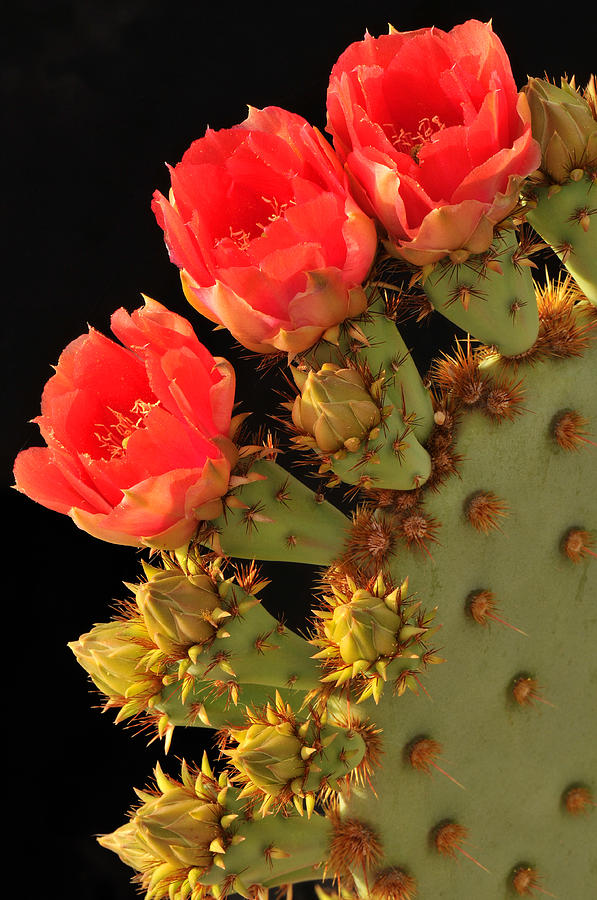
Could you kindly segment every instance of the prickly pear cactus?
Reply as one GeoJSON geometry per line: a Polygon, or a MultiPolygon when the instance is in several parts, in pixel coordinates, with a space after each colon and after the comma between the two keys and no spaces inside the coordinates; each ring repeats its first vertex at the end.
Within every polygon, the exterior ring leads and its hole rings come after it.
{"type": "MultiPolygon", "coordinates": [[[[400,259],[382,242],[366,285],[367,311],[343,321],[334,341],[324,339],[293,356],[281,418],[298,464],[292,474],[271,437],[243,445],[217,515],[201,521],[193,540],[173,550],[155,551],[112,620],[95,626],[69,646],[120,721],[139,720],[175,748],[179,729],[213,730],[214,752],[193,761],[162,760],[123,826],[98,840],[130,866],[147,900],[191,900],[292,895],[293,885],[321,879],[316,896],[386,900],[504,900],[511,895],[590,899],[597,883],[597,654],[597,276],[594,86],[581,98],[572,85],[562,89],[574,109],[534,127],[543,151],[543,167],[521,185],[519,206],[495,226],[492,245],[482,253],[460,250],[422,268],[400,259]],[[299,635],[261,605],[270,561],[311,567],[314,600],[311,618],[299,635]],[[461,329],[452,350],[437,356],[424,380],[400,330],[413,342],[425,332],[411,325],[439,312],[461,329]],[[574,113],[578,145],[565,142],[574,113]],[[550,269],[541,278],[538,253],[550,269]]],[[[535,79],[527,87],[534,119],[562,99],[535,79]]]]}
{"type": "MultiPolygon", "coordinates": [[[[123,718],[145,711],[168,740],[174,727],[215,727],[227,766],[218,778],[204,760],[201,776],[185,768],[176,779],[157,771],[157,785],[123,827],[99,840],[137,870],[150,897],[259,896],[272,887],[317,877],[338,878],[344,895],[377,898],[453,897],[493,899],[508,896],[588,897],[597,872],[595,816],[595,611],[596,455],[592,437],[597,414],[594,374],[597,363],[597,313],[567,277],[538,286],[539,338],[525,354],[511,359],[468,340],[433,364],[433,427],[424,445],[431,459],[431,477],[413,491],[368,487],[350,522],[336,524],[344,543],[327,549],[330,528],[325,501],[313,496],[311,510],[290,479],[278,485],[275,463],[258,463],[272,485],[259,522],[246,529],[255,482],[235,492],[245,524],[244,554],[307,559],[300,526],[308,521],[315,546],[309,561],[318,567],[327,551],[328,570],[314,569],[321,582],[308,642],[265,613],[256,596],[262,585],[254,567],[225,578],[221,563],[197,552],[165,557],[161,566],[145,566],[146,581],[134,589],[136,600],[110,636],[101,624],[71,647],[123,718]],[[98,666],[114,669],[97,646],[110,645],[125,684],[107,686],[98,666]],[[125,633],[137,630],[132,646],[125,633]]],[[[224,548],[237,532],[233,517],[205,539],[224,548]]]]}

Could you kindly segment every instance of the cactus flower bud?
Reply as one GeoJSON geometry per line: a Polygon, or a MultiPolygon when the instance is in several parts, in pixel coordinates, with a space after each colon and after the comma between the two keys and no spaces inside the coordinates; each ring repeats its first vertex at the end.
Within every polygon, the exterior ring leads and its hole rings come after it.
{"type": "Polygon", "coordinates": [[[365,590],[359,590],[353,596],[350,603],[336,605],[331,619],[327,624],[325,629],[329,639],[338,645],[339,653],[346,664],[354,664],[358,659],[373,662],[383,656],[390,656],[396,652],[398,636],[402,623],[400,617],[387,606],[383,598],[376,597],[365,590]]]}
{"type": "Polygon", "coordinates": [[[109,705],[122,707],[119,719],[146,709],[152,697],[160,693],[162,686],[162,678],[148,669],[144,661],[151,643],[141,620],[133,619],[128,621],[115,621],[95,625],[93,629],[68,645],[75,655],[80,665],[87,671],[97,688],[108,697],[109,705]]]}
{"type": "Polygon", "coordinates": [[[530,78],[525,90],[531,112],[533,137],[540,143],[542,154],[541,169],[553,182],[562,183],[568,181],[572,170],[597,163],[597,125],[589,103],[567,80],[562,79],[560,87],[538,78],[530,78]]]}
{"type": "Polygon", "coordinates": [[[101,845],[117,854],[123,863],[138,871],[148,870],[154,864],[154,858],[139,839],[137,828],[131,820],[110,834],[102,835],[98,840],[101,845]]]}
{"type": "Polygon", "coordinates": [[[357,780],[368,768],[367,743],[357,727],[347,730],[343,724],[336,725],[329,723],[327,713],[304,719],[297,718],[289,704],[276,692],[275,704],[270,702],[261,708],[247,709],[246,725],[228,728],[225,740],[232,739],[237,745],[224,751],[237,771],[231,778],[232,782],[245,783],[238,798],[249,797],[261,801],[260,812],[264,817],[273,804],[275,811],[286,808],[292,803],[302,817],[306,809],[308,819],[312,815],[320,790],[326,792],[330,786],[335,790],[356,771],[357,780]]]}
{"type": "Polygon", "coordinates": [[[207,574],[186,575],[156,569],[149,580],[136,588],[136,600],[151,639],[166,654],[175,658],[182,658],[191,646],[204,644],[214,636],[218,626],[218,618],[227,615],[219,607],[219,596],[207,574]]]}
{"type": "Polygon", "coordinates": [[[380,423],[381,413],[359,372],[352,368],[343,368],[332,363],[325,363],[318,372],[310,371],[307,375],[293,368],[293,375],[302,395],[296,397],[292,411],[292,419],[297,428],[312,436],[317,447],[324,453],[335,452],[343,448],[355,451],[371,429],[380,423]]]}
{"type": "Polygon", "coordinates": [[[208,802],[201,800],[190,790],[181,786],[173,786],[172,790],[148,800],[137,812],[133,821],[140,842],[160,861],[170,863],[178,867],[196,867],[205,871],[211,866],[214,856],[210,849],[211,842],[221,837],[222,831],[219,821],[222,815],[222,809],[217,802],[208,802]]]}
{"type": "Polygon", "coordinates": [[[256,722],[246,729],[235,729],[232,733],[239,746],[228,752],[232,761],[238,770],[254,785],[262,791],[274,797],[281,793],[287,785],[295,779],[305,775],[305,762],[301,755],[304,743],[297,735],[290,722],[281,720],[276,724],[256,722]]]}
{"type": "Polygon", "coordinates": [[[410,600],[407,595],[408,578],[398,586],[388,591],[381,573],[375,579],[360,587],[347,575],[331,582],[331,594],[323,597],[323,608],[316,613],[316,636],[310,642],[320,648],[313,658],[321,660],[325,673],[320,679],[323,684],[333,684],[340,689],[349,684],[360,690],[359,702],[371,696],[378,702],[390,673],[398,673],[398,683],[426,665],[428,661],[438,661],[426,647],[425,642],[434,631],[429,627],[435,615],[435,610],[428,613],[421,609],[420,602],[410,600]]]}
{"type": "Polygon", "coordinates": [[[130,820],[111,834],[100,836],[99,841],[101,845],[116,852],[123,862],[139,872],[142,886],[153,900],[169,897],[173,900],[182,900],[190,894],[192,884],[216,862],[218,854],[224,854],[230,839],[223,824],[225,809],[220,802],[225,792],[220,784],[203,772],[191,771],[183,761],[182,782],[164,775],[159,765],[155,768],[156,790],[136,791],[143,804],[130,815],[130,820]]]}

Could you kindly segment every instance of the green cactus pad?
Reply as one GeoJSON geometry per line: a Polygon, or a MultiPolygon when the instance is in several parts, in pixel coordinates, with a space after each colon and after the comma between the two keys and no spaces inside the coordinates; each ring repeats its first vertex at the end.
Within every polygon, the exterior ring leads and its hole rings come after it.
{"type": "Polygon", "coordinates": [[[275,462],[260,460],[252,466],[251,473],[262,476],[262,480],[253,481],[234,490],[234,498],[239,502],[239,506],[230,506],[221,517],[209,523],[212,529],[201,542],[230,556],[249,559],[297,562],[315,565],[330,565],[342,551],[351,522],[334,506],[320,497],[275,462]]]}
{"type": "Polygon", "coordinates": [[[513,356],[523,353],[534,344],[538,329],[538,314],[533,285],[527,262],[519,249],[516,233],[506,231],[498,235],[488,253],[480,256],[472,256],[459,263],[446,260],[438,263],[423,282],[425,293],[436,310],[478,340],[496,347],[505,356],[513,356]],[[491,265],[500,267],[497,271],[491,265]]]}
{"type": "Polygon", "coordinates": [[[211,646],[198,656],[186,672],[200,680],[225,680],[232,677],[240,683],[271,685],[284,685],[304,690],[312,689],[318,682],[317,666],[311,658],[312,652],[310,646],[300,637],[281,623],[237,585],[230,581],[219,585],[219,592],[230,609],[242,604],[255,603],[243,613],[226,619],[222,627],[223,636],[216,639],[211,646]]]}
{"type": "MultiPolygon", "coordinates": [[[[541,889],[559,898],[588,898],[597,878],[597,817],[588,805],[584,815],[572,816],[563,805],[564,792],[573,784],[586,785],[594,797],[597,786],[597,660],[594,649],[597,638],[597,561],[589,540],[597,534],[597,449],[582,439],[575,450],[566,450],[554,439],[554,425],[563,411],[578,410],[593,436],[597,427],[597,398],[594,392],[597,346],[578,359],[543,361],[516,371],[524,380],[524,414],[493,424],[479,409],[466,412],[458,429],[456,450],[463,458],[458,473],[438,490],[424,493],[424,511],[442,524],[428,554],[398,546],[391,565],[396,581],[408,576],[411,589],[429,605],[437,604],[441,630],[435,639],[447,661],[424,678],[425,693],[394,698],[386,691],[374,712],[362,704],[382,731],[382,764],[372,779],[374,790],[356,788],[342,802],[342,818],[357,818],[375,830],[384,848],[376,869],[401,866],[417,880],[416,898],[503,900],[512,894],[511,873],[523,863],[539,873],[541,889]],[[437,852],[434,828],[448,821],[469,829],[459,846],[490,872],[486,872],[454,847],[454,858],[437,852]],[[424,737],[438,742],[442,753],[435,760],[460,786],[429,764],[428,771],[413,768],[407,752],[413,741],[424,737]],[[485,627],[470,616],[470,598],[483,589],[492,593],[496,603],[495,615],[526,634],[490,619],[485,627]],[[500,506],[486,532],[471,524],[469,502],[483,493],[500,506]],[[585,532],[585,549],[576,562],[564,553],[563,542],[571,528],[585,532]],[[520,676],[529,680],[517,703],[512,689],[520,676]]],[[[369,896],[369,888],[358,867],[354,872],[362,897],[369,896]]]]}
{"type": "Polygon", "coordinates": [[[433,406],[430,392],[423,382],[412,357],[394,321],[387,312],[385,303],[377,286],[368,290],[371,300],[365,315],[347,321],[340,332],[338,346],[322,341],[304,357],[307,364],[317,369],[326,362],[365,368],[373,380],[379,379],[383,386],[380,403],[384,411],[380,434],[365,442],[354,452],[341,451],[325,458],[324,467],[333,472],[338,480],[347,484],[404,490],[414,489],[426,481],[430,473],[430,458],[423,445],[433,428],[433,406]]]}
{"type": "Polygon", "coordinates": [[[563,185],[549,187],[541,186],[534,188],[531,196],[536,205],[527,211],[527,219],[542,238],[550,243],[560,259],[590,301],[597,306],[597,188],[595,179],[586,174],[577,181],[570,181],[563,185]]]}
{"type": "MultiPolygon", "coordinates": [[[[246,706],[262,707],[274,699],[275,689],[267,685],[247,683],[239,684],[235,702],[224,682],[220,687],[212,682],[201,681],[196,678],[191,689],[183,699],[181,682],[163,688],[160,696],[154,706],[155,710],[166,715],[170,725],[219,729],[228,726],[240,726],[246,721],[246,706]]],[[[289,703],[296,708],[300,708],[305,698],[305,694],[298,690],[278,688],[278,691],[285,703],[289,703]]]]}

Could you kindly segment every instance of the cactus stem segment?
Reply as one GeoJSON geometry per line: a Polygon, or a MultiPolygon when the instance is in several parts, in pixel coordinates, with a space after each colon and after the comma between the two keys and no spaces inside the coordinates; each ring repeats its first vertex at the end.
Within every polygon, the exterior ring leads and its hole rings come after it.
{"type": "Polygon", "coordinates": [[[535,265],[529,258],[531,252],[525,242],[519,246],[515,232],[502,230],[487,253],[470,257],[465,261],[455,264],[450,260],[439,262],[422,284],[432,305],[448,319],[478,340],[497,347],[504,356],[513,356],[523,352],[533,345],[537,336],[538,318],[530,271],[535,265]],[[512,316],[512,303],[517,305],[516,315],[512,316]]]}
{"type": "Polygon", "coordinates": [[[247,559],[299,562],[314,565],[329,565],[340,556],[351,523],[341,511],[328,503],[271,460],[261,459],[252,464],[251,473],[262,477],[240,485],[227,500],[224,515],[209,523],[209,528],[198,535],[198,543],[209,547],[222,555],[247,559]]]}
{"type": "Polygon", "coordinates": [[[594,248],[594,226],[590,227],[592,217],[596,211],[594,200],[596,191],[595,182],[590,172],[577,169],[570,173],[570,181],[560,186],[561,190],[550,194],[549,189],[544,186],[538,186],[533,192],[533,207],[528,210],[527,219],[540,235],[554,247],[562,262],[574,277],[580,288],[593,304],[597,304],[597,266],[594,248]],[[580,177],[575,176],[580,171],[580,177]]]}
{"type": "Polygon", "coordinates": [[[490,875],[490,871],[463,848],[462,844],[468,837],[468,829],[464,826],[455,822],[448,822],[439,824],[433,831],[433,843],[438,853],[455,859],[458,853],[460,853],[490,875]]]}

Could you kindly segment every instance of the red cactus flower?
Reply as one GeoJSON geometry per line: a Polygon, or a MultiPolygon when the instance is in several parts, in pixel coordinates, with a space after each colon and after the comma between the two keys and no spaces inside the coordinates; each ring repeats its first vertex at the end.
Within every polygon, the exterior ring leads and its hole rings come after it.
{"type": "Polygon", "coordinates": [[[152,207],[164,234],[172,261],[180,267],[186,299],[206,317],[226,327],[241,344],[257,352],[287,351],[293,354],[308,348],[347,317],[363,312],[367,304],[361,285],[372,263],[377,243],[375,227],[347,192],[343,170],[330,145],[319,132],[298,115],[273,107],[261,110],[251,109],[247,120],[231,129],[210,131],[194,142],[171,172],[172,187],[169,201],[156,190],[152,207]]]}
{"type": "Polygon", "coordinates": [[[360,205],[383,224],[389,237],[388,250],[420,266],[434,262],[453,251],[484,252],[493,239],[493,226],[511,212],[517,202],[521,181],[540,164],[540,148],[531,133],[530,114],[526,97],[516,89],[506,51],[490,26],[472,19],[446,33],[434,27],[371,38],[349,45],[332,69],[327,98],[328,126],[337,152],[350,175],[352,191],[360,205]]]}
{"type": "Polygon", "coordinates": [[[40,415],[36,420],[47,446],[29,448],[18,454],[14,468],[17,489],[46,507],[70,515],[80,528],[99,538],[113,543],[174,549],[191,539],[199,520],[218,516],[237,452],[231,440],[235,379],[233,367],[224,359],[214,357],[200,344],[188,321],[147,297],[144,306],[130,314],[121,308],[111,317],[112,330],[125,346],[120,345],[92,329],[68,344],[43,392],[40,415]]]}

